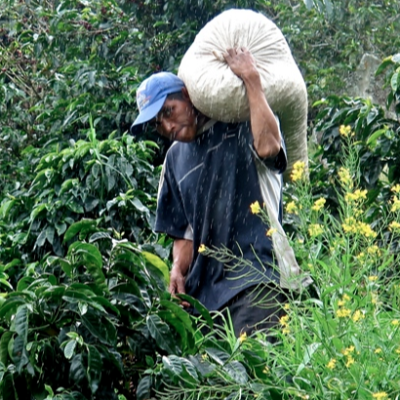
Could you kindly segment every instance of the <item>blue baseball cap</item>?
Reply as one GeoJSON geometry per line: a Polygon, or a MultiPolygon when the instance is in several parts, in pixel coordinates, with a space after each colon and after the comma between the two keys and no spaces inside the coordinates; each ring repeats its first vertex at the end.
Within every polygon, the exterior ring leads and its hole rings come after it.
{"type": "Polygon", "coordinates": [[[175,75],[169,72],[160,72],[150,76],[141,83],[137,91],[136,96],[137,105],[139,110],[139,114],[131,126],[131,133],[135,134],[142,129],[142,125],[147,122],[156,117],[156,116],[161,109],[168,95],[174,93],[179,92],[185,86],[183,81],[175,75]]]}

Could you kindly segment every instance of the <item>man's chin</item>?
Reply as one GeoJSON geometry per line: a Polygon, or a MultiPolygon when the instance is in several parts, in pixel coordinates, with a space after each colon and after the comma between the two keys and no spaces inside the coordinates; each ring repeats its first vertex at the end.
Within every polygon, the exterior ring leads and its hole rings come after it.
{"type": "Polygon", "coordinates": [[[196,134],[192,132],[189,131],[189,133],[186,129],[182,129],[176,134],[173,140],[186,143],[194,141],[196,134]]]}

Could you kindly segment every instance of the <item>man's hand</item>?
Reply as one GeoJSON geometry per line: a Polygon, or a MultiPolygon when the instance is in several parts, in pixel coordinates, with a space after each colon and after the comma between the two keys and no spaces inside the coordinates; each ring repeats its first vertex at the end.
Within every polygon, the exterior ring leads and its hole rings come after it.
{"type": "Polygon", "coordinates": [[[223,54],[225,60],[230,68],[236,75],[242,79],[248,78],[252,76],[256,77],[257,75],[259,78],[259,73],[256,66],[256,62],[252,54],[245,48],[241,47],[241,48],[232,49],[228,49],[227,53],[223,54]]]}
{"type": "MultiPolygon", "coordinates": [[[[178,294],[185,294],[185,285],[186,277],[188,270],[193,258],[193,242],[189,240],[181,239],[175,239],[173,247],[173,266],[170,275],[170,281],[169,292],[174,296],[178,294]]],[[[189,307],[190,305],[186,302],[182,302],[183,307],[189,307]]]]}

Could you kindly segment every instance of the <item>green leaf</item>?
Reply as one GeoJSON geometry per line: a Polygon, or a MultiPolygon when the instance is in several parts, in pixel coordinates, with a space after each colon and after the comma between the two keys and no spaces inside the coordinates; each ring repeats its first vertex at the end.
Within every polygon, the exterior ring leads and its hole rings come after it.
{"type": "Polygon", "coordinates": [[[90,389],[93,394],[98,390],[101,379],[102,373],[103,363],[99,351],[94,346],[90,345],[88,347],[88,365],[87,374],[88,376],[90,389]]]}
{"type": "Polygon", "coordinates": [[[169,355],[171,356],[163,356],[162,359],[163,364],[165,369],[170,372],[174,375],[180,377],[183,371],[183,369],[182,362],[180,358],[174,355],[169,355]]]}
{"type": "Polygon", "coordinates": [[[136,396],[137,400],[145,400],[150,398],[151,396],[152,378],[150,375],[146,375],[140,380],[136,390],[136,396]]]}
{"type": "Polygon", "coordinates": [[[393,60],[392,56],[388,56],[390,57],[385,58],[378,68],[375,74],[376,76],[382,73],[389,65],[393,64],[393,60]]]}
{"type": "Polygon", "coordinates": [[[77,342],[76,340],[69,340],[66,344],[64,348],[64,355],[67,359],[71,359],[73,357],[75,349],[77,342]]]}
{"type": "Polygon", "coordinates": [[[223,369],[228,375],[232,380],[234,382],[236,382],[241,385],[245,385],[248,381],[248,376],[245,368],[240,362],[236,361],[232,361],[227,364],[224,365],[223,369]]]}
{"type": "Polygon", "coordinates": [[[376,131],[368,138],[367,143],[369,145],[373,148],[376,146],[376,141],[377,143],[378,138],[387,132],[387,129],[380,129],[376,131]]]}
{"type": "Polygon", "coordinates": [[[63,241],[65,242],[69,241],[75,237],[79,232],[83,231],[87,233],[91,231],[96,230],[96,226],[97,224],[95,220],[89,219],[83,219],[71,225],[67,230],[64,235],[64,237],[63,241]]]}
{"type": "Polygon", "coordinates": [[[9,343],[13,335],[13,333],[9,331],[7,331],[2,334],[0,341],[0,360],[4,365],[8,365],[8,349],[9,343]]]}
{"type": "Polygon", "coordinates": [[[99,288],[103,291],[108,292],[106,281],[104,274],[102,270],[102,257],[100,252],[97,247],[91,244],[84,243],[78,242],[74,242],[69,248],[68,252],[69,256],[78,256],[80,260],[79,264],[85,266],[85,267],[93,278],[96,285],[99,288]]]}
{"type": "Polygon", "coordinates": [[[21,373],[23,367],[27,365],[29,361],[29,359],[26,352],[24,339],[20,336],[17,336],[14,340],[10,340],[9,345],[9,353],[12,360],[16,367],[18,372],[21,373]]]}
{"type": "Polygon", "coordinates": [[[229,359],[230,358],[229,354],[222,350],[215,348],[214,348],[209,347],[205,349],[206,353],[216,362],[221,365],[225,365],[229,359]]]}
{"type": "Polygon", "coordinates": [[[213,325],[213,321],[211,316],[209,312],[206,307],[205,307],[197,300],[186,294],[178,294],[177,297],[181,299],[186,301],[196,309],[206,321],[207,322],[209,327],[212,329],[213,325]]]}
{"type": "Polygon", "coordinates": [[[109,319],[94,312],[90,310],[82,317],[83,324],[91,334],[105,344],[111,345],[115,345],[117,337],[116,329],[113,323],[109,319]]]}
{"type": "Polygon", "coordinates": [[[70,380],[75,384],[73,385],[78,385],[87,378],[86,369],[85,367],[84,367],[82,354],[78,354],[73,357],[70,367],[70,371],[69,374],[70,380]]]}
{"type": "Polygon", "coordinates": [[[395,92],[396,92],[399,86],[399,72],[397,72],[393,74],[390,81],[391,87],[394,93],[395,92]]]}
{"type": "Polygon", "coordinates": [[[13,298],[8,298],[4,304],[0,307],[0,318],[3,318],[8,315],[12,313],[13,314],[18,307],[22,304],[25,304],[25,300],[23,298],[19,297],[11,297],[13,298]]]}
{"type": "Polygon", "coordinates": [[[179,352],[179,350],[176,346],[175,342],[172,339],[172,335],[168,325],[163,322],[157,315],[149,315],[146,319],[146,324],[150,334],[156,342],[159,347],[164,350],[171,354],[179,352]]]}
{"type": "Polygon", "coordinates": [[[148,262],[149,262],[163,273],[164,277],[166,283],[169,284],[169,269],[165,262],[159,257],[158,256],[148,252],[144,251],[143,250],[142,254],[148,262]]]}
{"type": "Polygon", "coordinates": [[[47,209],[47,204],[41,204],[36,207],[35,207],[31,213],[30,218],[30,222],[34,221],[39,214],[44,210],[47,209]]]}
{"type": "Polygon", "coordinates": [[[27,343],[28,329],[28,323],[29,313],[28,309],[26,305],[23,305],[18,308],[15,318],[15,329],[18,335],[23,339],[25,345],[27,343]]]}
{"type": "Polygon", "coordinates": [[[297,370],[296,375],[299,375],[301,371],[305,368],[310,361],[312,357],[316,350],[320,347],[321,343],[313,343],[309,345],[308,345],[305,350],[304,352],[303,359],[302,363],[299,366],[297,370]]]}

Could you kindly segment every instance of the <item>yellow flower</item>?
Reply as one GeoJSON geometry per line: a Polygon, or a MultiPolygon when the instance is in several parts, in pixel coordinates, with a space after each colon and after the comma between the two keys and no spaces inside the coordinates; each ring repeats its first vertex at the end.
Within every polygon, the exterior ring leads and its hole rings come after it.
{"type": "Polygon", "coordinates": [[[311,237],[315,237],[321,235],[323,232],[323,227],[319,224],[310,224],[309,228],[308,229],[309,234],[311,237]]]}
{"type": "Polygon", "coordinates": [[[398,354],[400,354],[400,347],[396,349],[395,352],[398,354]]]}
{"type": "Polygon", "coordinates": [[[350,203],[353,202],[357,202],[357,201],[366,199],[367,194],[367,190],[363,190],[357,189],[357,190],[352,193],[353,192],[346,193],[345,198],[346,202],[350,203]]]}
{"type": "Polygon", "coordinates": [[[328,362],[327,367],[327,368],[333,370],[335,368],[337,360],[336,362],[336,359],[333,359],[333,358],[328,362]]]}
{"type": "Polygon", "coordinates": [[[290,201],[292,202],[287,203],[286,208],[286,212],[290,214],[298,214],[298,209],[299,209],[294,201],[290,201]]]}
{"type": "Polygon", "coordinates": [[[400,223],[396,222],[398,221],[394,221],[389,224],[389,230],[392,231],[399,231],[400,229],[400,223]]]}
{"type": "Polygon", "coordinates": [[[346,301],[346,302],[351,300],[350,296],[346,294],[343,295],[343,300],[346,301]]]}
{"type": "Polygon", "coordinates": [[[364,252],[360,252],[356,257],[358,261],[363,262],[365,261],[366,256],[364,252]]]}
{"type": "Polygon", "coordinates": [[[352,346],[348,346],[350,347],[344,349],[341,351],[343,355],[344,354],[346,356],[347,356],[354,352],[355,348],[353,345],[352,346]]]}
{"type": "Polygon", "coordinates": [[[365,317],[363,313],[360,310],[356,310],[353,315],[352,318],[352,319],[354,322],[358,322],[361,319],[365,317]]]}
{"type": "Polygon", "coordinates": [[[396,319],[395,319],[391,321],[391,324],[395,326],[398,326],[400,323],[400,321],[396,319]]]}
{"type": "Polygon", "coordinates": [[[271,371],[270,370],[266,365],[263,370],[264,375],[265,374],[267,374],[271,371]]]}
{"type": "Polygon", "coordinates": [[[338,306],[341,307],[343,307],[345,305],[345,301],[343,300],[339,300],[338,302],[338,306]]]}
{"type": "Polygon", "coordinates": [[[207,247],[203,244],[201,244],[198,249],[199,254],[200,253],[204,253],[207,249],[207,247]]]}
{"type": "Polygon", "coordinates": [[[342,125],[340,125],[339,130],[340,135],[344,137],[348,137],[351,133],[351,126],[347,125],[348,126],[342,125]]]}
{"type": "Polygon", "coordinates": [[[201,357],[203,361],[206,361],[208,358],[208,356],[205,352],[204,355],[203,353],[201,357]]]}
{"type": "Polygon", "coordinates": [[[349,170],[343,167],[341,167],[338,172],[339,178],[340,181],[343,187],[351,189],[353,186],[353,181],[351,176],[349,170]]]}
{"type": "Polygon", "coordinates": [[[373,395],[372,395],[374,399],[380,400],[384,400],[388,399],[388,394],[385,392],[376,392],[378,393],[373,393],[373,395]]]}
{"type": "Polygon", "coordinates": [[[325,202],[326,204],[326,200],[325,198],[321,198],[315,201],[313,207],[312,205],[312,210],[317,211],[319,211],[324,208],[325,202]]]}
{"type": "Polygon", "coordinates": [[[246,339],[247,341],[247,333],[245,332],[241,334],[239,338],[240,343],[243,343],[246,339]]]}
{"type": "Polygon", "coordinates": [[[400,184],[397,184],[391,188],[391,191],[397,194],[399,194],[400,192],[400,184]]]}
{"type": "Polygon", "coordinates": [[[336,316],[339,318],[345,318],[350,316],[351,314],[351,309],[341,308],[336,311],[336,316]]]}
{"type": "Polygon", "coordinates": [[[291,175],[291,180],[294,182],[301,180],[303,176],[305,168],[305,163],[301,161],[297,161],[293,166],[292,172],[291,175]]]}
{"type": "Polygon", "coordinates": [[[289,319],[289,315],[285,315],[281,317],[279,321],[281,325],[286,326],[288,325],[289,319]]]}
{"type": "Polygon", "coordinates": [[[277,229],[275,228],[271,228],[266,232],[266,236],[267,236],[271,237],[276,231],[277,233],[277,229]]]}
{"type": "Polygon", "coordinates": [[[392,205],[391,212],[398,212],[396,211],[400,210],[400,199],[396,197],[393,197],[392,201],[392,205]]]}
{"type": "Polygon", "coordinates": [[[252,214],[259,214],[261,211],[261,207],[258,201],[256,201],[250,205],[250,209],[252,214]]]}
{"type": "Polygon", "coordinates": [[[286,310],[290,310],[290,304],[288,303],[286,303],[283,308],[286,310]]]}
{"type": "Polygon", "coordinates": [[[368,279],[370,282],[374,282],[378,280],[378,276],[374,275],[370,276],[369,275],[368,279]]]}
{"type": "Polygon", "coordinates": [[[372,292],[371,295],[371,303],[375,305],[378,303],[378,297],[377,293],[372,292]]]}
{"type": "Polygon", "coordinates": [[[377,235],[368,224],[364,223],[365,222],[356,221],[354,217],[347,217],[342,225],[342,227],[345,233],[349,233],[358,234],[366,237],[367,238],[375,238],[377,235]]]}
{"type": "Polygon", "coordinates": [[[354,364],[355,361],[354,358],[351,355],[347,356],[347,358],[346,367],[348,368],[353,364],[354,364]]]}
{"type": "Polygon", "coordinates": [[[374,353],[377,354],[381,353],[382,351],[382,349],[380,348],[376,348],[378,349],[375,349],[374,353]]]}
{"type": "Polygon", "coordinates": [[[282,329],[282,333],[285,335],[289,334],[291,332],[290,329],[291,328],[286,327],[282,329]]]}
{"type": "MultiPolygon", "coordinates": [[[[367,249],[367,252],[368,254],[373,256],[374,255],[380,256],[381,255],[381,251],[377,245],[373,245],[367,249]]],[[[400,228],[400,223],[399,226],[400,228]]]]}

